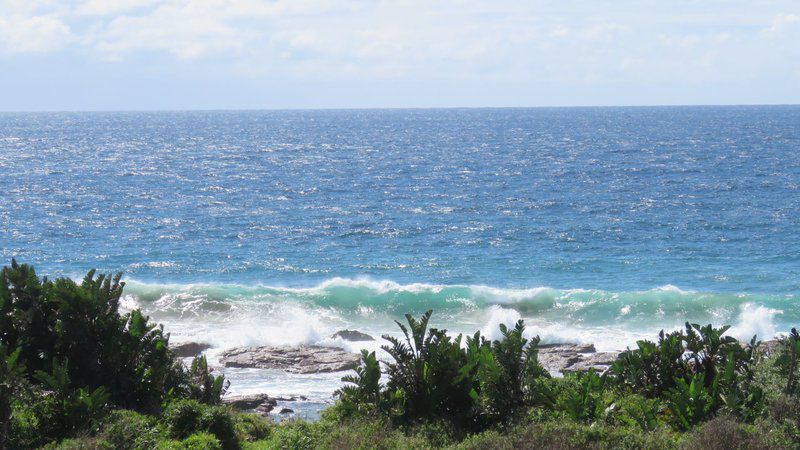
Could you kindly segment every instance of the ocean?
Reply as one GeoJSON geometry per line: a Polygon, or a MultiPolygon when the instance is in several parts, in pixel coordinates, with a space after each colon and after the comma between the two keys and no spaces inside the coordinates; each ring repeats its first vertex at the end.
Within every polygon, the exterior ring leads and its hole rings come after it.
{"type": "MultiPolygon", "coordinates": [[[[680,328],[685,321],[732,325],[731,335],[768,339],[800,323],[800,106],[576,108],[56,113],[0,113],[0,260],[7,265],[12,258],[35,265],[40,275],[81,277],[90,269],[125,273],[125,308],[140,308],[172,334],[172,342],[199,341],[212,343],[211,362],[222,349],[242,345],[318,343],[358,350],[361,346],[329,338],[334,331],[350,327],[377,336],[398,333],[393,321],[434,309],[433,325],[455,332],[497,334],[497,325],[525,318],[529,334],[539,334],[545,342],[587,342],[602,350],[620,349],[661,330],[680,328]]],[[[328,404],[342,374],[290,375],[262,370],[226,369],[233,393],[303,394],[313,406],[328,404]]]]}

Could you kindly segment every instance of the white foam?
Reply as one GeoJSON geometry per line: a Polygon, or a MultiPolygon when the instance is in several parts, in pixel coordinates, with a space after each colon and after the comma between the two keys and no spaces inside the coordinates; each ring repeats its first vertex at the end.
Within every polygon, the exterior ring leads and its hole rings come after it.
{"type": "Polygon", "coordinates": [[[553,293],[553,289],[546,287],[539,287],[524,289],[511,289],[499,288],[482,285],[468,286],[473,297],[486,300],[490,303],[501,304],[509,304],[518,303],[524,301],[529,301],[548,294],[553,293]]]}
{"type": "Polygon", "coordinates": [[[759,340],[771,339],[777,335],[777,328],[774,320],[776,315],[784,314],[782,310],[768,308],[762,305],[757,305],[749,302],[741,305],[737,324],[730,329],[728,334],[742,341],[748,341],[756,334],[759,340]]]}
{"type": "Polygon", "coordinates": [[[667,285],[660,286],[651,290],[650,292],[663,292],[674,293],[682,295],[687,295],[695,292],[691,291],[683,290],[676,286],[671,284],[665,284],[667,285]]]}
{"type": "Polygon", "coordinates": [[[488,317],[487,318],[484,326],[481,330],[481,335],[490,340],[500,339],[502,335],[499,329],[499,325],[503,324],[511,328],[521,317],[520,313],[515,310],[493,305],[488,308],[486,312],[488,317]]]}

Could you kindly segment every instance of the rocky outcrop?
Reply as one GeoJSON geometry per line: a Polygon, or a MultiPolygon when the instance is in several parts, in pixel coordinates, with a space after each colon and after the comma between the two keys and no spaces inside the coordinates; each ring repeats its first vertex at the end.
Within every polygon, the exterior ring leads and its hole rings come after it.
{"type": "Polygon", "coordinates": [[[203,343],[189,342],[171,345],[170,346],[171,350],[179,357],[194,357],[200,354],[206,350],[212,347],[210,344],[203,343]]]}
{"type": "Polygon", "coordinates": [[[330,372],[345,371],[353,369],[358,365],[359,355],[351,353],[339,348],[327,347],[313,345],[288,347],[275,347],[271,346],[234,348],[223,352],[220,356],[220,363],[226,367],[247,368],[279,369],[292,373],[304,374],[330,372]]]}
{"type": "Polygon", "coordinates": [[[768,341],[761,342],[758,348],[762,355],[769,357],[775,354],[779,350],[780,344],[780,340],[766,340],[768,341]]]}
{"type": "Polygon", "coordinates": [[[619,354],[619,352],[597,352],[595,348],[592,344],[544,344],[539,346],[539,361],[546,369],[552,373],[571,371],[587,371],[593,368],[600,372],[605,371],[613,362],[619,354]]]}
{"type": "Polygon", "coordinates": [[[222,403],[242,411],[254,411],[263,415],[269,414],[277,405],[278,399],[273,398],[266,394],[250,394],[246,395],[230,396],[222,398],[222,403]]]}
{"type": "Polygon", "coordinates": [[[355,342],[370,341],[376,340],[371,336],[365,333],[355,330],[344,329],[336,332],[330,338],[341,338],[342,340],[355,342]]]}

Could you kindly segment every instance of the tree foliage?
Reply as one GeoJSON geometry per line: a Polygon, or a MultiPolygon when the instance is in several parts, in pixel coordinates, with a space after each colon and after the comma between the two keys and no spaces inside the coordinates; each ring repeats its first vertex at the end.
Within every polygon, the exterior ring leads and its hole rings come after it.
{"type": "Polygon", "coordinates": [[[26,390],[34,392],[44,406],[37,413],[37,420],[47,426],[53,436],[65,436],[85,428],[109,406],[157,412],[167,398],[191,397],[207,403],[217,403],[227,387],[224,377],[211,375],[204,359],[196,359],[188,371],[168,347],[169,335],[137,310],[121,315],[118,310],[124,287],[120,274],[113,276],[90,271],[79,284],[67,278],[52,280],[37,277],[34,267],[12,261],[11,265],[0,270],[0,392],[1,441],[7,439],[12,402],[26,390]]]}

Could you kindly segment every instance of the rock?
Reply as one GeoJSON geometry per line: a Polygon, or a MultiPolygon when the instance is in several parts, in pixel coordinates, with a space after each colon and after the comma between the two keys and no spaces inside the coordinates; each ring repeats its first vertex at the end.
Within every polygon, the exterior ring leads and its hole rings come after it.
{"type": "Polygon", "coordinates": [[[593,353],[597,351],[593,344],[578,344],[558,343],[555,344],[541,344],[537,347],[541,350],[539,351],[554,352],[565,352],[588,353],[593,353]]]}
{"type": "Polygon", "coordinates": [[[276,407],[277,403],[277,399],[273,398],[266,394],[248,394],[250,395],[227,396],[222,399],[222,403],[230,406],[236,409],[244,411],[253,411],[266,415],[276,407]]]}
{"type": "Polygon", "coordinates": [[[620,352],[602,352],[600,353],[596,353],[583,355],[579,355],[578,359],[562,369],[562,371],[582,372],[594,369],[599,372],[604,372],[616,359],[620,352]]]}
{"type": "Polygon", "coordinates": [[[285,397],[278,397],[274,398],[278,401],[287,402],[303,401],[307,401],[308,399],[306,396],[302,395],[291,395],[293,396],[285,397]]]}
{"type": "Polygon", "coordinates": [[[608,368],[618,355],[618,352],[607,352],[597,353],[595,347],[591,344],[545,344],[539,346],[539,361],[547,370],[554,373],[568,371],[587,371],[591,368],[602,372],[608,368]]]}
{"type": "Polygon", "coordinates": [[[342,340],[355,342],[366,341],[374,341],[375,339],[371,336],[362,332],[355,330],[344,329],[336,332],[330,338],[341,338],[342,340]]]}
{"type": "Polygon", "coordinates": [[[769,357],[773,355],[777,352],[779,348],[780,342],[779,340],[769,340],[761,342],[758,348],[762,355],[769,357]]]}
{"type": "Polygon", "coordinates": [[[309,345],[289,347],[274,347],[270,346],[258,347],[248,347],[236,348],[224,351],[220,356],[220,361],[225,367],[246,368],[279,369],[292,373],[303,374],[344,371],[354,369],[358,364],[360,356],[338,348],[309,345]]]}
{"type": "Polygon", "coordinates": [[[282,408],[279,412],[279,414],[287,414],[294,413],[294,410],[293,410],[289,408],[282,408]]]}
{"type": "Polygon", "coordinates": [[[200,354],[213,346],[205,343],[187,342],[173,345],[170,345],[171,350],[179,357],[194,357],[200,354]]]}

